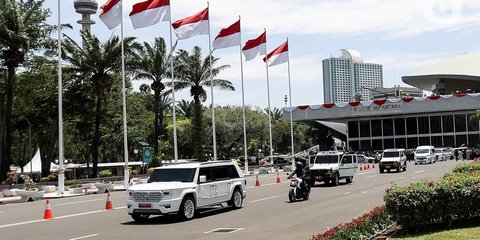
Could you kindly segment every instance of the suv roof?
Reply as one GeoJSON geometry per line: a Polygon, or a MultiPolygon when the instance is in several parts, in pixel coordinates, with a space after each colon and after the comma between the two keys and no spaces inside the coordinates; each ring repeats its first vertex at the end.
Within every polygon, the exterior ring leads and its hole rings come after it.
{"type": "Polygon", "coordinates": [[[234,164],[234,162],[230,160],[226,160],[222,161],[220,160],[216,160],[218,161],[199,162],[191,162],[181,163],[173,164],[175,163],[165,165],[160,167],[156,167],[155,169],[169,168],[194,168],[207,165],[230,165],[234,164]]]}
{"type": "Polygon", "coordinates": [[[392,152],[405,151],[405,149],[385,149],[384,152],[392,152]]]}

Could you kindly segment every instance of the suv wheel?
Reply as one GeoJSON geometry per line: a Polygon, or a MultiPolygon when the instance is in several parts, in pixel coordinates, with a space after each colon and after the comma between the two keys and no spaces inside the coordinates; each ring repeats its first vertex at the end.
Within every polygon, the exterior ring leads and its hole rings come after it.
{"type": "Polygon", "coordinates": [[[232,206],[234,207],[232,208],[238,209],[242,207],[243,201],[242,195],[239,189],[237,188],[233,191],[232,197],[228,204],[232,206]]]}
{"type": "Polygon", "coordinates": [[[401,172],[402,168],[400,164],[397,166],[397,172],[401,172]]]}
{"type": "Polygon", "coordinates": [[[188,196],[182,200],[178,214],[182,219],[186,220],[190,220],[194,218],[195,214],[195,203],[192,197],[188,196]]]}
{"type": "Polygon", "coordinates": [[[143,223],[147,221],[150,215],[151,214],[145,214],[133,213],[131,216],[134,221],[136,222],[143,223]]]}
{"type": "Polygon", "coordinates": [[[403,171],[406,171],[407,169],[407,163],[405,162],[403,167],[403,171]]]}
{"type": "Polygon", "coordinates": [[[380,173],[384,173],[384,169],[382,168],[380,168],[380,173]]]}
{"type": "Polygon", "coordinates": [[[354,176],[350,176],[346,178],[346,182],[348,183],[352,183],[353,177],[354,176]]]}
{"type": "Polygon", "coordinates": [[[339,184],[339,176],[337,172],[336,174],[333,175],[335,175],[333,181],[332,179],[332,183],[334,186],[338,186],[339,184]]]}

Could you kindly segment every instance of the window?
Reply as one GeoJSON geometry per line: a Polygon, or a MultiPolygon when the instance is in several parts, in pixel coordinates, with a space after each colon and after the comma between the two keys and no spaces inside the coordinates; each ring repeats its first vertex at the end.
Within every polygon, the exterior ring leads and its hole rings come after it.
{"type": "Polygon", "coordinates": [[[407,148],[412,149],[416,148],[417,146],[418,148],[418,139],[415,137],[411,138],[407,138],[407,148]]]}
{"type": "Polygon", "coordinates": [[[383,143],[382,139],[374,139],[376,140],[372,140],[372,146],[373,150],[381,150],[385,149],[383,147],[383,143]]]}
{"type": "Polygon", "coordinates": [[[412,118],[406,118],[407,132],[408,135],[412,135],[417,134],[417,121],[415,117],[410,117],[412,118]]]}
{"type": "Polygon", "coordinates": [[[395,126],[395,135],[397,136],[401,135],[405,135],[405,119],[403,118],[398,118],[394,120],[395,126]]]}
{"type": "Polygon", "coordinates": [[[384,139],[384,148],[386,149],[390,148],[394,148],[394,139],[384,139]]]}
{"type": "Polygon", "coordinates": [[[447,116],[442,116],[443,126],[443,131],[444,133],[448,132],[452,132],[454,131],[453,124],[453,116],[451,115],[445,115],[447,116]]]}
{"type": "Polygon", "coordinates": [[[444,142],[444,146],[447,147],[455,147],[454,138],[454,136],[444,136],[443,138],[444,142]]]}
{"type": "Polygon", "coordinates": [[[468,145],[472,147],[476,146],[480,144],[480,139],[478,134],[472,134],[468,135],[468,145]]]}
{"type": "Polygon", "coordinates": [[[382,133],[381,120],[372,120],[371,122],[372,132],[372,136],[382,136],[382,133]]]}
{"type": "Polygon", "coordinates": [[[342,160],[342,164],[349,164],[353,163],[352,156],[350,155],[347,155],[343,156],[342,160]]]}
{"type": "Polygon", "coordinates": [[[465,132],[466,130],[466,116],[462,114],[463,115],[455,115],[455,132],[465,132]]]}
{"type": "Polygon", "coordinates": [[[236,170],[235,166],[231,165],[230,164],[229,169],[230,178],[238,178],[240,177],[237,170],[236,170]]]}
{"type": "Polygon", "coordinates": [[[213,168],[214,176],[216,181],[229,179],[230,177],[229,170],[229,166],[218,166],[220,167],[215,167],[213,168]]]}
{"type": "Polygon", "coordinates": [[[207,167],[205,168],[200,168],[199,175],[199,177],[203,175],[206,176],[206,181],[209,182],[213,181],[214,180],[213,176],[212,169],[211,167],[207,167]]]}
{"type": "Polygon", "coordinates": [[[315,159],[315,163],[320,164],[330,164],[337,163],[338,165],[339,156],[340,155],[317,155],[315,159]]]}
{"type": "Polygon", "coordinates": [[[432,136],[431,138],[431,142],[432,146],[437,147],[443,146],[442,139],[442,137],[440,136],[432,136]]]}
{"type": "Polygon", "coordinates": [[[384,152],[383,155],[384,158],[386,158],[399,157],[400,156],[400,152],[384,152]]]}
{"type": "Polygon", "coordinates": [[[361,144],[360,149],[363,150],[367,150],[371,149],[371,145],[370,140],[364,140],[360,141],[360,146],[361,144]]]}
{"type": "Polygon", "coordinates": [[[429,118],[427,117],[418,117],[418,124],[419,134],[428,134],[430,130],[429,122],[429,118]]]}
{"type": "Polygon", "coordinates": [[[349,121],[348,124],[348,132],[349,138],[355,138],[359,137],[359,132],[358,134],[359,129],[358,125],[358,121],[349,121]]]}
{"type": "Polygon", "coordinates": [[[360,150],[359,149],[359,141],[349,141],[349,148],[354,151],[360,150]]]}
{"type": "Polygon", "coordinates": [[[383,135],[386,136],[393,136],[393,119],[383,119],[383,135]]]}
{"type": "Polygon", "coordinates": [[[467,145],[467,136],[465,135],[457,135],[456,138],[456,145],[454,145],[458,147],[461,146],[463,144],[467,145]]]}
{"type": "MultiPolygon", "coordinates": [[[[360,137],[370,137],[370,122],[368,121],[360,121],[360,137]]],[[[363,146],[362,147],[363,149],[363,146]]]]}
{"type": "Polygon", "coordinates": [[[476,116],[475,114],[469,114],[468,116],[467,114],[468,126],[468,131],[479,131],[479,120],[476,116]]]}
{"type": "Polygon", "coordinates": [[[419,140],[419,145],[431,145],[430,142],[430,138],[428,137],[420,137],[419,140]]]}
{"type": "Polygon", "coordinates": [[[406,139],[404,138],[395,138],[395,147],[398,148],[406,148],[406,139]]]}
{"type": "Polygon", "coordinates": [[[148,183],[155,182],[191,182],[193,181],[196,170],[195,168],[190,168],[186,169],[155,169],[153,173],[148,180],[148,183]]]}
{"type": "Polygon", "coordinates": [[[441,116],[431,116],[430,119],[431,129],[431,133],[440,133],[442,132],[441,121],[441,116]]]}

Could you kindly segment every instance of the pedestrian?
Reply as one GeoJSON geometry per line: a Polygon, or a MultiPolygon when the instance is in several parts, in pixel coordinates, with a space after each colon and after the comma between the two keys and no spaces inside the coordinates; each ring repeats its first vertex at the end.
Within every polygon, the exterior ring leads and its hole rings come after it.
{"type": "Polygon", "coordinates": [[[454,152],[455,160],[458,161],[459,154],[459,150],[457,149],[455,149],[454,152]]]}

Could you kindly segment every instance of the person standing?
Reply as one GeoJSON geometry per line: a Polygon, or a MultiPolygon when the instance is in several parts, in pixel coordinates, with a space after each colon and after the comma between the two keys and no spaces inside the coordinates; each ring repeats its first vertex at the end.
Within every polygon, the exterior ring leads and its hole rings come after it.
{"type": "Polygon", "coordinates": [[[459,151],[460,150],[456,149],[454,151],[455,160],[458,161],[459,151]]]}

